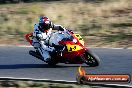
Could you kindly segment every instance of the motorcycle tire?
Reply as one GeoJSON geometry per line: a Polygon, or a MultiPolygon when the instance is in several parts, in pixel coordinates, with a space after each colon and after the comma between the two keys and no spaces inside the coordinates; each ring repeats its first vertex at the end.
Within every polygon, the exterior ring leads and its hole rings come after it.
{"type": "Polygon", "coordinates": [[[81,56],[81,57],[84,63],[86,63],[88,66],[93,67],[99,66],[100,62],[100,60],[98,56],[90,50],[89,50],[85,51],[86,52],[82,55],[81,56]]]}

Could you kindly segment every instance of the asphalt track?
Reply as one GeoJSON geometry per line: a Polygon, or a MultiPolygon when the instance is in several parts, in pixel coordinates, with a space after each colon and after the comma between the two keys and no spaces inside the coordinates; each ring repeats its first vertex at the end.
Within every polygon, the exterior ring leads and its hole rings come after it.
{"type": "MultiPolygon", "coordinates": [[[[34,49],[31,47],[25,47],[7,46],[1,46],[0,49],[0,77],[7,77],[24,78],[43,79],[60,80],[75,81],[76,79],[76,73],[80,64],[58,64],[58,66],[56,67],[51,67],[42,61],[39,60],[29,55],[28,52],[30,49],[34,49]]],[[[100,57],[101,61],[100,66],[98,67],[87,67],[84,63],[83,66],[88,74],[94,73],[95,74],[128,74],[132,75],[132,49],[110,49],[96,48],[94,49],[90,49],[94,52],[100,57]]],[[[128,84],[124,84],[127,85],[132,85],[132,83],[128,84]]]]}

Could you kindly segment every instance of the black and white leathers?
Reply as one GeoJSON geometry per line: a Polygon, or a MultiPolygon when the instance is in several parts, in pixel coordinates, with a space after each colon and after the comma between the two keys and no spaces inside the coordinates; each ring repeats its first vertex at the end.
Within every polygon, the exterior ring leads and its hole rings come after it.
{"type": "Polygon", "coordinates": [[[55,48],[48,45],[47,44],[50,37],[51,32],[52,34],[52,30],[66,31],[65,30],[65,28],[60,25],[55,25],[55,24],[51,26],[51,28],[46,32],[42,31],[41,26],[40,28],[39,23],[38,23],[34,25],[33,38],[33,44],[31,45],[33,45],[35,49],[39,50],[39,51],[44,58],[44,59],[46,62],[49,57],[50,59],[49,51],[51,51],[51,53],[54,49],[55,48]]]}

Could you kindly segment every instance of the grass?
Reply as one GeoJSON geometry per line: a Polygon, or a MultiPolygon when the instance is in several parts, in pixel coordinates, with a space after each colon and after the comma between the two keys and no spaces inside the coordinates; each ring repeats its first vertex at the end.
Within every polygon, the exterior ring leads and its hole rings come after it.
{"type": "Polygon", "coordinates": [[[80,1],[76,2],[60,1],[54,2],[56,1],[44,2],[40,2],[12,4],[1,4],[0,7],[0,42],[3,43],[10,43],[14,44],[19,43],[25,43],[25,41],[23,37],[26,33],[32,32],[34,24],[34,23],[38,22],[38,20],[39,16],[44,15],[48,16],[55,24],[60,24],[68,28],[70,28],[76,32],[79,32],[84,38],[86,42],[86,46],[87,44],[89,45],[94,44],[95,48],[97,46],[103,47],[100,45],[104,44],[104,46],[107,45],[111,45],[114,43],[115,45],[110,47],[128,47],[126,46],[132,47],[131,43],[132,35],[132,1],[130,0],[106,0],[80,1]],[[127,44],[122,43],[127,40],[127,44]],[[101,1],[99,2],[97,4],[97,1],[101,1]]]}
{"type": "Polygon", "coordinates": [[[0,87],[4,87],[19,88],[93,88],[91,86],[87,85],[83,85],[73,84],[59,83],[55,83],[45,82],[31,81],[22,81],[18,80],[20,81],[5,80],[4,81],[0,81],[0,87]]]}

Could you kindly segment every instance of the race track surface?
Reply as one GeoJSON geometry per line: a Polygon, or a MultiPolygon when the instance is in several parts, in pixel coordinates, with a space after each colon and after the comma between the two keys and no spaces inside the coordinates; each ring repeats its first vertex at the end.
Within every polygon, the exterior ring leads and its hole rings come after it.
{"type": "MultiPolygon", "coordinates": [[[[5,46],[1,47],[0,48],[0,77],[9,77],[24,78],[28,78],[43,79],[60,80],[75,81],[76,79],[76,73],[80,64],[75,64],[77,65],[71,64],[58,64],[58,66],[56,67],[51,67],[49,66],[45,63],[44,62],[29,55],[28,52],[30,49],[34,49],[31,47],[24,47],[6,46],[8,47],[5,46]]],[[[94,52],[100,57],[101,61],[100,66],[98,67],[87,67],[84,63],[83,66],[87,72],[87,73],[102,74],[128,74],[132,75],[132,49],[103,49],[100,48],[96,49],[90,49],[94,52]]],[[[131,83],[130,85],[132,85],[131,83]]]]}

